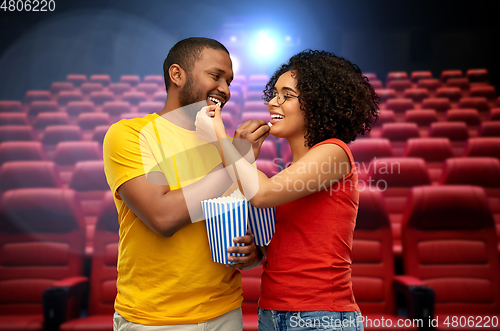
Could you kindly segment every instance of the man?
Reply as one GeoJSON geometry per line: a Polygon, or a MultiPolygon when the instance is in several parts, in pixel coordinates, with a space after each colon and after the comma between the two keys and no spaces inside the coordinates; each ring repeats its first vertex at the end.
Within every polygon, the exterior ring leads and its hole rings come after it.
{"type": "MultiPolygon", "coordinates": [[[[223,167],[216,145],[208,144],[197,137],[194,124],[197,111],[208,111],[224,105],[230,98],[229,85],[233,78],[232,65],[227,49],[217,41],[205,38],[188,38],[177,43],[170,51],[164,63],[164,77],[168,94],[165,106],[160,112],[131,120],[123,120],[111,126],[104,140],[104,158],[107,181],[114,193],[120,224],[117,289],[115,303],[114,330],[208,330],[234,331],[242,329],[241,302],[241,274],[235,269],[256,266],[262,258],[255,246],[251,234],[233,240],[247,245],[229,248],[228,252],[245,254],[241,257],[231,257],[232,269],[212,261],[200,201],[218,197],[228,190],[231,180],[223,167]]],[[[255,159],[269,130],[265,121],[246,121],[238,130],[233,143],[247,159],[255,159]]]]}

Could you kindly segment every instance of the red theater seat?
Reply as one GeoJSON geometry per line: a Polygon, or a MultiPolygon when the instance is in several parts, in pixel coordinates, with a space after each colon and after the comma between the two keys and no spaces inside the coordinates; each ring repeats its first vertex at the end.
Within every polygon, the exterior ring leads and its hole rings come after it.
{"type": "Polygon", "coordinates": [[[472,86],[470,89],[469,96],[472,97],[482,97],[486,98],[490,106],[494,105],[497,99],[497,95],[496,90],[494,86],[472,86]]]}
{"type": "MultiPolygon", "coordinates": [[[[364,319],[364,330],[386,330],[382,327],[375,327],[373,322],[390,321],[396,326],[398,319],[405,319],[397,316],[394,286],[394,258],[392,250],[392,233],[389,219],[381,192],[366,189],[361,191],[359,197],[359,207],[353,239],[352,250],[352,285],[356,301],[362,312],[364,319]]],[[[407,329],[417,330],[416,326],[407,329]]]]}
{"type": "Polygon", "coordinates": [[[408,75],[406,72],[402,72],[389,72],[386,78],[386,86],[389,81],[403,80],[408,80],[408,75]]]}
{"type": "Polygon", "coordinates": [[[164,86],[164,77],[160,75],[149,75],[144,77],[144,83],[153,83],[160,87],[164,86]]]}
{"type": "Polygon", "coordinates": [[[164,103],[158,102],[153,102],[155,101],[151,102],[144,102],[140,103],[138,108],[138,112],[143,113],[150,114],[158,112],[162,110],[164,106],[164,103]]]}
{"type": "Polygon", "coordinates": [[[35,136],[31,126],[27,125],[7,125],[5,126],[0,126],[0,143],[11,141],[35,141],[35,136]]]}
{"type": "Polygon", "coordinates": [[[459,104],[459,108],[472,108],[477,109],[480,113],[487,114],[489,111],[490,107],[489,107],[487,99],[483,97],[465,97],[460,99],[459,104]]]}
{"type": "Polygon", "coordinates": [[[452,109],[448,110],[446,115],[445,120],[449,122],[464,122],[468,126],[478,126],[481,122],[478,111],[472,108],[473,109],[452,109]]]}
{"type": "Polygon", "coordinates": [[[93,92],[99,92],[103,91],[103,86],[101,83],[93,82],[86,82],[88,83],[83,83],[80,88],[81,92],[84,94],[88,95],[92,93],[93,92]]]}
{"type": "Polygon", "coordinates": [[[111,81],[111,79],[109,75],[105,74],[95,74],[90,76],[90,82],[100,83],[105,87],[110,85],[111,81]]]}
{"type": "Polygon", "coordinates": [[[127,83],[131,86],[137,86],[141,81],[139,76],[133,75],[122,75],[120,79],[120,83],[127,83]]]}
{"type": "Polygon", "coordinates": [[[439,320],[436,330],[451,330],[462,321],[462,330],[476,330],[475,323],[470,327],[464,321],[485,321],[486,316],[500,319],[500,274],[499,259],[494,221],[488,206],[486,194],[482,188],[473,186],[434,186],[413,188],[409,196],[403,222],[403,260],[405,274],[418,278],[435,291],[435,319],[439,320]],[[451,322],[447,327],[446,322],[451,322]]]}
{"type": "Polygon", "coordinates": [[[468,70],[467,71],[466,76],[472,84],[473,83],[478,83],[489,84],[490,81],[487,69],[470,69],[468,70]]]}
{"type": "Polygon", "coordinates": [[[479,138],[472,138],[468,140],[465,148],[464,155],[466,157],[494,157],[500,160],[500,138],[496,137],[483,137],[479,138]]]}
{"type": "Polygon", "coordinates": [[[379,113],[379,115],[377,121],[376,120],[375,126],[380,127],[384,124],[387,123],[394,123],[397,121],[396,118],[394,111],[390,110],[381,110],[379,113]]]}
{"type": "Polygon", "coordinates": [[[83,101],[83,97],[81,91],[75,90],[73,91],[62,91],[59,93],[57,98],[58,104],[64,106],[73,101],[83,101]]]}
{"type": "Polygon", "coordinates": [[[66,112],[71,116],[76,116],[80,114],[81,113],[88,113],[95,112],[95,107],[93,103],[88,101],[75,101],[67,103],[66,112]]]}
{"type": "Polygon", "coordinates": [[[59,108],[56,102],[54,101],[33,101],[29,107],[28,110],[28,115],[31,116],[35,116],[39,114],[39,113],[48,112],[58,112],[59,108]]]}
{"type": "Polygon", "coordinates": [[[104,104],[102,110],[103,113],[107,113],[111,116],[118,116],[124,113],[130,113],[131,111],[130,103],[129,102],[119,101],[109,101],[104,104]]]}
{"type": "Polygon", "coordinates": [[[59,166],[60,174],[63,184],[69,184],[76,162],[85,161],[102,160],[102,147],[98,142],[92,141],[72,141],[70,142],[62,142],[58,144],[55,150],[53,160],[59,166]]]}
{"type": "Polygon", "coordinates": [[[81,129],[86,130],[94,130],[95,127],[99,125],[111,125],[111,122],[108,114],[106,113],[82,113],[78,116],[77,123],[81,129]]]}
{"type": "Polygon", "coordinates": [[[267,140],[262,143],[259,156],[258,159],[269,160],[273,160],[277,158],[277,148],[273,141],[267,140]]]}
{"type": "Polygon", "coordinates": [[[262,265],[261,265],[249,270],[241,270],[242,278],[243,301],[241,306],[243,315],[243,331],[258,331],[258,301],[260,297],[261,274],[263,273],[262,265]]]}
{"type": "Polygon", "coordinates": [[[427,169],[432,182],[435,183],[439,181],[442,172],[442,168],[445,160],[454,156],[451,143],[448,138],[420,138],[416,139],[409,139],[407,142],[403,157],[413,157],[425,159],[427,169]]]}
{"type": "MultiPolygon", "coordinates": [[[[82,215],[76,192],[57,188],[37,188],[33,189],[19,189],[6,192],[1,200],[0,217],[0,291],[1,295],[0,306],[0,330],[44,330],[44,324],[42,300],[44,291],[57,284],[65,285],[67,292],[69,284],[78,284],[85,280],[82,276],[85,236],[82,215]]],[[[69,300],[68,307],[79,306],[77,301],[69,300]]],[[[67,309],[70,316],[79,316],[71,309],[67,309]]]]}
{"type": "Polygon", "coordinates": [[[451,141],[454,152],[454,155],[458,156],[462,154],[464,147],[466,143],[469,138],[469,132],[465,123],[463,122],[437,122],[431,124],[429,131],[429,137],[436,138],[442,137],[443,138],[447,138],[451,141]]]}
{"type": "Polygon", "coordinates": [[[264,104],[264,103],[263,99],[262,101],[247,101],[245,102],[243,107],[242,112],[268,112],[268,106],[264,104]]]}
{"type": "Polygon", "coordinates": [[[78,192],[81,203],[87,229],[87,238],[86,253],[87,257],[91,257],[92,253],[92,244],[94,236],[94,230],[101,203],[105,194],[109,189],[104,172],[104,162],[99,160],[100,161],[87,161],[77,162],[74,168],[69,185],[70,188],[78,192]]]}
{"type": "Polygon", "coordinates": [[[500,137],[500,122],[498,121],[484,121],[486,122],[482,122],[479,128],[478,135],[481,137],[500,137]]]}
{"type": "Polygon", "coordinates": [[[402,96],[404,91],[407,89],[411,89],[413,86],[412,82],[408,79],[401,79],[397,80],[391,80],[387,82],[386,86],[388,89],[392,89],[396,91],[396,94],[400,97],[402,96]]]}
{"type": "Polygon", "coordinates": [[[450,158],[445,163],[442,176],[440,180],[440,185],[473,185],[483,187],[488,197],[490,208],[493,214],[497,228],[497,233],[499,240],[499,250],[500,248],[500,161],[495,158],[484,158],[478,157],[466,158],[450,158]]]}
{"type": "Polygon", "coordinates": [[[418,81],[417,86],[417,87],[422,88],[426,88],[429,92],[432,97],[438,88],[442,86],[442,83],[437,79],[422,79],[418,81]]]}
{"type": "Polygon", "coordinates": [[[0,100],[0,113],[5,113],[18,112],[16,113],[22,112],[22,105],[20,101],[12,100],[0,100]]]}
{"type": "Polygon", "coordinates": [[[412,82],[416,84],[417,83],[421,80],[424,79],[432,79],[432,73],[429,71],[415,71],[411,73],[411,77],[410,78],[412,82]]]}
{"type": "Polygon", "coordinates": [[[115,96],[120,95],[124,94],[123,93],[131,91],[131,87],[130,84],[126,83],[111,83],[108,88],[108,90],[112,92],[115,96]]]}
{"type": "Polygon", "coordinates": [[[19,113],[15,112],[9,113],[1,113],[0,111],[0,126],[11,125],[30,125],[27,115],[24,113],[19,113]]]}
{"type": "Polygon", "coordinates": [[[73,83],[69,82],[53,82],[51,85],[51,86],[50,90],[52,94],[57,94],[62,91],[71,91],[75,89],[73,83]]]}
{"type": "Polygon", "coordinates": [[[456,78],[462,78],[463,76],[463,74],[461,70],[443,70],[440,77],[442,82],[446,83],[449,79],[456,78]]]}
{"type": "Polygon", "coordinates": [[[59,175],[57,166],[53,162],[45,161],[12,161],[3,163],[0,169],[0,191],[4,192],[9,190],[23,188],[43,188],[41,187],[53,188],[62,187],[62,184],[59,175]]]}
{"type": "Polygon", "coordinates": [[[245,102],[253,101],[262,102],[263,102],[263,92],[261,91],[248,91],[246,95],[245,102]]]}
{"type": "Polygon", "coordinates": [[[490,111],[488,118],[489,121],[500,121],[500,108],[492,108],[490,111]]]}
{"type": "Polygon", "coordinates": [[[404,122],[414,123],[421,127],[427,127],[431,125],[431,123],[438,122],[438,117],[437,112],[433,109],[419,109],[417,110],[409,110],[405,112],[404,122]]]}
{"type": "Polygon", "coordinates": [[[155,83],[139,83],[136,87],[136,91],[143,92],[147,95],[151,95],[158,91],[159,88],[157,84],[155,83]]]}
{"type": "Polygon", "coordinates": [[[374,80],[369,82],[370,84],[374,90],[377,89],[383,89],[383,85],[381,81],[378,80],[374,80]]]}
{"type": "Polygon", "coordinates": [[[434,109],[438,114],[439,117],[441,113],[444,117],[444,114],[447,110],[451,108],[451,104],[448,98],[427,98],[422,101],[421,108],[424,109],[434,109]]]}
{"type": "Polygon", "coordinates": [[[123,93],[122,100],[123,101],[127,102],[132,105],[137,105],[142,102],[146,101],[146,95],[144,92],[134,91],[129,91],[131,92],[127,92],[123,93]]]}
{"type": "Polygon", "coordinates": [[[370,80],[368,81],[377,80],[378,80],[376,73],[363,73],[361,74],[370,80]]]}
{"type": "Polygon", "coordinates": [[[117,263],[118,253],[119,229],[118,216],[114,202],[112,193],[108,192],[104,197],[100,206],[100,210],[95,229],[92,260],[90,283],[90,292],[87,316],[67,321],[61,325],[60,330],[65,331],[90,330],[95,331],[109,331],[113,330],[114,301],[116,294],[117,263]]]}
{"type": "Polygon", "coordinates": [[[396,114],[401,114],[401,118],[407,110],[415,108],[412,99],[404,98],[395,98],[393,99],[388,99],[386,103],[385,108],[389,110],[393,110],[396,114]]]}
{"type": "Polygon", "coordinates": [[[109,128],[109,126],[107,125],[99,125],[94,128],[94,130],[91,141],[92,140],[93,141],[100,142],[98,143],[103,144],[103,142],[105,135],[107,132],[109,128]]]}
{"type": "Polygon", "coordinates": [[[252,119],[257,119],[261,120],[270,121],[270,113],[266,111],[266,112],[259,111],[256,111],[252,112],[243,112],[239,121],[239,125],[243,124],[246,121],[252,119]]]}
{"type": "Polygon", "coordinates": [[[50,92],[51,91],[39,90],[34,90],[32,91],[27,91],[25,97],[25,103],[29,104],[34,101],[51,101],[52,99],[50,92]]]}
{"type": "Polygon", "coordinates": [[[371,160],[378,158],[388,158],[394,156],[390,141],[387,139],[381,139],[373,138],[371,139],[363,139],[352,142],[349,146],[355,162],[358,168],[359,181],[360,180],[366,181],[368,172],[371,165],[371,160]]]}
{"type": "Polygon", "coordinates": [[[383,105],[390,99],[392,99],[396,98],[396,91],[392,89],[376,89],[375,91],[378,96],[380,100],[380,104],[383,105]]]}
{"type": "Polygon", "coordinates": [[[61,142],[68,141],[78,141],[82,140],[82,133],[80,127],[76,125],[52,125],[46,127],[42,136],[41,142],[45,145],[50,145],[54,146],[61,142]]]}
{"type": "Polygon", "coordinates": [[[394,155],[399,156],[403,155],[404,148],[407,140],[411,138],[420,138],[420,133],[417,124],[413,123],[387,123],[382,126],[381,133],[381,138],[390,139],[394,155]]]}
{"type": "Polygon", "coordinates": [[[114,101],[115,97],[113,93],[108,91],[95,91],[90,93],[89,100],[92,102],[96,105],[102,105],[107,102],[114,101]]]}
{"type": "Polygon", "coordinates": [[[413,186],[430,185],[431,182],[424,159],[418,158],[404,157],[406,158],[382,158],[373,160],[368,175],[371,180],[372,187],[382,191],[391,222],[393,233],[393,247],[394,253],[397,257],[401,256],[402,249],[401,240],[401,222],[408,193],[413,186]]]}
{"type": "Polygon", "coordinates": [[[459,88],[461,91],[463,96],[467,96],[469,92],[470,86],[470,84],[467,78],[451,78],[447,81],[446,86],[448,87],[452,87],[459,88]]]}
{"type": "Polygon", "coordinates": [[[457,103],[462,96],[462,94],[461,90],[457,87],[441,87],[436,90],[435,96],[439,98],[447,98],[450,102],[451,103],[457,103]]]}
{"type": "Polygon", "coordinates": [[[87,81],[87,77],[86,75],[78,74],[68,74],[65,81],[73,83],[74,86],[76,87],[80,87],[83,83],[87,81]]]}
{"type": "Polygon", "coordinates": [[[167,93],[164,91],[160,91],[162,90],[155,92],[153,96],[152,101],[156,102],[160,102],[164,104],[166,101],[167,93]]]}
{"type": "Polygon", "coordinates": [[[57,112],[48,112],[44,113],[39,113],[36,118],[35,121],[34,127],[37,129],[44,129],[48,126],[53,125],[68,125],[70,124],[68,115],[67,113],[57,112]]]}
{"type": "Polygon", "coordinates": [[[427,89],[423,88],[409,88],[404,91],[403,96],[405,98],[409,98],[410,100],[411,98],[414,103],[420,104],[422,100],[430,97],[429,91],[427,89]]]}
{"type": "Polygon", "coordinates": [[[34,142],[4,142],[0,144],[0,164],[11,161],[46,161],[46,156],[44,150],[41,143],[32,141],[34,142]]]}

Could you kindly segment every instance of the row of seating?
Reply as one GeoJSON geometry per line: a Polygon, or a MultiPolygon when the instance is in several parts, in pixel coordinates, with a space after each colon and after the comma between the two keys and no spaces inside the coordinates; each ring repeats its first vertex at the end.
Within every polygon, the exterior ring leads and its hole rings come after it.
{"type": "MultiPolygon", "coordinates": [[[[368,320],[389,320],[396,325],[399,317],[394,293],[399,292],[407,296],[408,319],[419,318],[428,324],[428,317],[438,317],[437,329],[446,328],[445,319],[447,315],[468,318],[472,316],[491,317],[500,315],[500,270],[495,225],[484,189],[476,186],[421,186],[410,189],[402,223],[402,236],[404,275],[395,277],[390,214],[385,208],[383,192],[375,190],[360,191],[360,206],[354,233],[352,278],[355,297],[365,317],[365,330],[386,330],[392,327],[369,324],[368,320]]],[[[113,303],[116,292],[116,269],[118,245],[118,224],[116,211],[111,192],[104,195],[96,226],[90,280],[83,276],[85,232],[83,216],[76,191],[67,189],[17,189],[6,192],[1,202],[0,219],[0,287],[2,291],[0,328],[12,330],[42,330],[43,326],[53,327],[62,322],[60,330],[112,330],[113,303]],[[89,294],[87,314],[80,318],[81,294],[89,294]],[[86,284],[91,290],[85,292],[86,284]]],[[[261,267],[242,272],[244,330],[257,330],[257,301],[259,296],[261,267]]],[[[407,328],[417,330],[415,325],[407,328]]]]}

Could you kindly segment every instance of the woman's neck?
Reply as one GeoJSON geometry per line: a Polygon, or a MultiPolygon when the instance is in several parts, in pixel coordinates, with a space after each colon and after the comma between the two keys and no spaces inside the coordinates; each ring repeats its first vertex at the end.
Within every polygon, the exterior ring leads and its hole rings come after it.
{"type": "Polygon", "coordinates": [[[303,135],[299,136],[301,137],[288,138],[287,140],[290,146],[292,154],[292,162],[296,162],[306,154],[309,149],[309,147],[305,146],[305,139],[303,135]]]}

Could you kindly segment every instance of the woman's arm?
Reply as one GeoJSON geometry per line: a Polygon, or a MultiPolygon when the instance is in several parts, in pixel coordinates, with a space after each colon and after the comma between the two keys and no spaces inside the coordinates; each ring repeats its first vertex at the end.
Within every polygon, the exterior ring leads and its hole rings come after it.
{"type": "MultiPolygon", "coordinates": [[[[220,110],[216,109],[214,117],[210,118],[207,114],[199,112],[197,120],[197,131],[207,130],[211,125],[219,142],[221,157],[226,168],[231,178],[248,200],[255,206],[259,208],[265,208],[277,206],[296,200],[319,191],[328,189],[351,172],[351,165],[347,154],[340,146],[333,144],[324,144],[310,150],[297,162],[270,178],[253,166],[241,156],[226,135],[220,114],[220,110]]],[[[242,136],[246,133],[242,132],[242,136]]]]}

